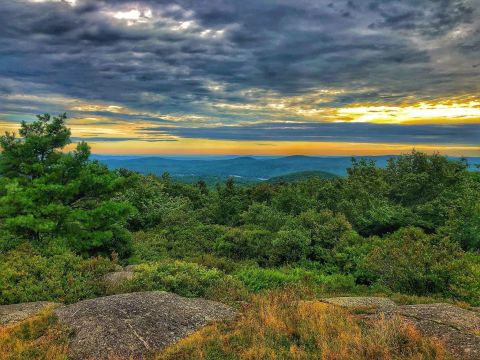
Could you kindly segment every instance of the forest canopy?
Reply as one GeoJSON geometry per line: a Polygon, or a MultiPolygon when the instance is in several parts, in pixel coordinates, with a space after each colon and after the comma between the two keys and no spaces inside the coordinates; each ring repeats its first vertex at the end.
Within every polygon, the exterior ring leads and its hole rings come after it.
{"type": "Polygon", "coordinates": [[[198,295],[215,298],[236,288],[235,294],[294,284],[307,284],[310,288],[328,292],[376,292],[434,296],[480,305],[480,173],[468,170],[466,159],[452,160],[439,154],[430,155],[415,151],[390,159],[386,167],[380,168],[371,160],[353,159],[346,177],[325,179],[314,177],[295,182],[261,183],[238,187],[233,178],[212,188],[201,182],[193,185],[174,181],[166,173],[162,176],[144,175],[124,169],[112,171],[97,161],[90,160],[90,147],[81,141],[72,152],[66,152],[64,147],[71,142],[65,114],[55,117],[45,114],[32,123],[22,122],[19,134],[5,133],[0,140],[0,303],[41,300],[73,301],[102,294],[106,291],[100,284],[101,276],[119,264],[141,264],[141,279],[128,285],[128,289],[157,289],[173,291],[189,296],[198,295]]]}

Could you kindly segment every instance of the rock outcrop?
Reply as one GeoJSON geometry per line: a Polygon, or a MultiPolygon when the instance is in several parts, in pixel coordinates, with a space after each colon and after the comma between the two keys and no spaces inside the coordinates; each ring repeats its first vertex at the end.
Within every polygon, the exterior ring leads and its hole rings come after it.
{"type": "Polygon", "coordinates": [[[381,297],[336,297],[332,298],[328,298],[320,299],[324,302],[348,308],[368,307],[375,308],[387,308],[396,307],[396,303],[387,298],[381,297]]]}
{"type": "Polygon", "coordinates": [[[72,330],[74,335],[69,348],[69,356],[74,359],[83,359],[88,358],[103,359],[115,355],[128,358],[141,359],[147,354],[160,350],[176,342],[212,321],[232,319],[237,315],[233,309],[223,304],[202,299],[194,299],[184,298],[171,293],[152,291],[115,295],[82,301],[56,310],[56,314],[60,322],[72,330]]]}
{"type": "Polygon", "coordinates": [[[410,323],[414,325],[423,335],[438,339],[444,344],[447,350],[455,359],[464,360],[476,360],[480,359],[480,313],[474,311],[461,308],[453,305],[441,303],[433,304],[407,305],[398,306],[390,300],[385,298],[365,297],[339,297],[337,298],[322,299],[326,302],[352,309],[366,307],[373,308],[374,312],[361,315],[364,319],[377,319],[382,316],[388,318],[395,316],[400,316],[410,323]]]}
{"type": "Polygon", "coordinates": [[[407,305],[392,308],[384,311],[385,316],[392,316],[397,314],[403,317],[410,322],[424,335],[438,339],[444,344],[446,348],[456,359],[467,360],[476,360],[480,359],[480,314],[475,311],[466,310],[453,305],[441,303],[435,304],[407,305]]]}
{"type": "MultiPolygon", "coordinates": [[[[237,313],[231,308],[223,304],[202,299],[189,299],[168,292],[152,291],[114,295],[83,301],[67,306],[49,302],[37,302],[0,306],[0,326],[22,321],[36,314],[46,307],[52,306],[61,324],[70,329],[73,335],[69,349],[69,357],[73,359],[101,359],[114,358],[143,359],[151,353],[159,351],[185,337],[212,321],[233,319],[237,313]]],[[[398,306],[388,298],[374,297],[338,297],[322,299],[322,301],[354,310],[356,315],[367,321],[382,317],[389,318],[399,316],[416,327],[423,335],[435,338],[442,342],[454,359],[469,360],[480,360],[480,313],[474,310],[461,308],[453,305],[440,303],[436,304],[404,305],[398,306]]]]}
{"type": "Polygon", "coordinates": [[[51,306],[59,306],[60,304],[55,303],[51,302],[39,301],[40,302],[19,303],[21,304],[6,305],[0,306],[0,325],[6,325],[24,320],[38,313],[45,308],[51,306]]]}

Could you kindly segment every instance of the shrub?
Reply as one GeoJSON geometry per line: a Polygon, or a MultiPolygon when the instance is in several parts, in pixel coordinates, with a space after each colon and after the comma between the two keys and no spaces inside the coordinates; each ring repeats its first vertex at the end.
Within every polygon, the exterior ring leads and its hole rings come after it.
{"type": "Polygon", "coordinates": [[[224,235],[220,237],[216,243],[216,253],[221,256],[226,256],[238,260],[253,259],[262,264],[266,263],[268,259],[267,251],[272,245],[272,233],[269,231],[261,228],[250,227],[246,228],[229,228],[224,235]]]}
{"type": "Polygon", "coordinates": [[[451,267],[453,269],[452,274],[453,279],[450,284],[449,290],[447,294],[457,299],[465,301],[475,306],[480,306],[480,254],[471,252],[467,252],[459,259],[454,261],[451,267]]]}
{"type": "Polygon", "coordinates": [[[227,257],[221,257],[206,253],[207,254],[202,254],[188,258],[186,261],[196,263],[203,266],[207,268],[215,268],[220,270],[228,274],[233,272],[241,266],[243,262],[237,262],[227,257]]]}
{"type": "Polygon", "coordinates": [[[214,251],[215,240],[225,232],[225,227],[216,225],[208,225],[195,222],[187,223],[173,225],[169,225],[164,228],[159,227],[151,231],[159,232],[160,231],[165,237],[168,240],[167,247],[170,257],[178,259],[182,259],[200,254],[201,253],[209,252],[209,253],[214,251]]]}
{"type": "Polygon", "coordinates": [[[293,285],[303,284],[313,289],[314,287],[323,292],[341,292],[355,289],[355,282],[353,276],[337,274],[329,275],[323,274],[317,271],[310,271],[300,268],[293,268],[267,269],[255,267],[247,267],[234,274],[250,291],[257,292],[266,289],[273,289],[293,285]]]}
{"type": "Polygon", "coordinates": [[[253,224],[261,227],[270,231],[275,232],[279,230],[284,225],[286,220],[288,216],[272,207],[265,204],[259,203],[254,203],[249,207],[247,211],[242,214],[243,221],[247,224],[253,224]]]}
{"type": "Polygon", "coordinates": [[[113,270],[114,265],[111,261],[99,257],[86,260],[71,253],[65,253],[60,255],[46,256],[41,255],[28,248],[27,249],[11,251],[0,255],[0,304],[5,304],[36,301],[51,301],[71,303],[82,299],[95,297],[104,294],[103,277],[106,273],[113,270]]]}
{"type": "Polygon", "coordinates": [[[379,243],[377,247],[373,247],[366,259],[363,266],[377,277],[377,281],[395,291],[411,294],[422,295],[441,294],[445,296],[475,302],[480,301],[478,291],[480,284],[478,280],[480,265],[479,255],[464,253],[457,244],[445,239],[439,239],[434,236],[425,234],[421,229],[409,227],[399,230],[379,243]]]}
{"type": "Polygon", "coordinates": [[[324,262],[331,261],[331,252],[338,242],[353,229],[343,214],[336,214],[329,210],[321,210],[319,213],[313,210],[309,210],[299,215],[298,220],[301,226],[310,233],[311,243],[311,250],[308,256],[315,261],[322,261],[324,262]]]}
{"type": "Polygon", "coordinates": [[[167,245],[168,241],[162,233],[158,231],[139,231],[134,233],[132,237],[132,256],[130,260],[131,262],[154,261],[164,259],[168,256],[168,252],[167,245]]]}
{"type": "Polygon", "coordinates": [[[134,269],[136,274],[132,280],[126,282],[120,291],[144,291],[157,290],[173,292],[186,297],[205,297],[218,300],[217,293],[217,289],[219,298],[228,288],[231,292],[231,300],[237,300],[236,297],[242,297],[243,286],[239,281],[217,269],[209,269],[203,266],[193,263],[189,263],[181,261],[166,261],[164,262],[155,262],[140,265],[134,269]]]}
{"type": "Polygon", "coordinates": [[[285,271],[278,269],[267,269],[255,267],[250,267],[241,270],[234,275],[251,291],[256,292],[261,290],[277,288],[300,282],[302,280],[302,276],[298,270],[285,271]]]}
{"type": "Polygon", "coordinates": [[[299,261],[305,259],[309,251],[309,247],[311,243],[311,239],[306,232],[300,229],[290,228],[285,228],[278,232],[272,242],[272,247],[270,256],[272,264],[279,265],[289,263],[294,263],[299,261]]]}

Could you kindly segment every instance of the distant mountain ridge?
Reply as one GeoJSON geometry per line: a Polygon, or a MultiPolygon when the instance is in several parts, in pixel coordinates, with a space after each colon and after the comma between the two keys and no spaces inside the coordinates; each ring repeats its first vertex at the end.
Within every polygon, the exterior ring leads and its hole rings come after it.
{"type": "MultiPolygon", "coordinates": [[[[294,173],[311,172],[324,172],[324,177],[345,176],[346,170],[351,164],[352,157],[348,156],[316,157],[298,155],[282,157],[266,157],[244,156],[219,158],[215,157],[193,158],[145,156],[120,156],[94,155],[91,157],[107,165],[110,169],[124,168],[146,174],[151,173],[159,175],[167,171],[174,178],[189,182],[193,182],[203,178],[213,181],[221,181],[231,176],[242,182],[264,181],[272,178],[294,173]]],[[[384,156],[361,156],[355,157],[375,160],[378,166],[384,167],[393,155],[384,156]]],[[[480,163],[480,158],[469,158],[469,163],[480,163]]]]}
{"type": "Polygon", "coordinates": [[[339,177],[332,173],[327,172],[323,171],[316,170],[314,171],[304,171],[291,173],[284,175],[277,176],[269,178],[266,182],[273,184],[284,183],[288,183],[300,181],[313,178],[331,179],[339,177]]]}

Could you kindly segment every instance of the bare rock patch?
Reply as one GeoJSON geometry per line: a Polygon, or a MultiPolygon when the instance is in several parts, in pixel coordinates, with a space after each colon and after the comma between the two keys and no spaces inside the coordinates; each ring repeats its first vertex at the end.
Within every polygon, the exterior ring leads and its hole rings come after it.
{"type": "Polygon", "coordinates": [[[393,308],[379,309],[375,315],[366,315],[365,318],[377,318],[381,316],[389,317],[399,315],[415,326],[423,335],[435,338],[442,342],[453,357],[460,360],[476,360],[480,359],[480,315],[478,312],[465,309],[449,304],[438,303],[437,304],[404,305],[393,308]]]}
{"type": "Polygon", "coordinates": [[[0,325],[7,325],[16,322],[22,321],[30,317],[35,315],[45,308],[48,307],[58,306],[62,304],[50,302],[42,301],[37,302],[21,303],[20,304],[4,305],[0,306],[0,325]]]}
{"type": "Polygon", "coordinates": [[[162,349],[174,343],[213,321],[233,319],[237,313],[231,308],[223,304],[202,299],[195,299],[185,298],[171,293],[156,291],[115,295],[82,301],[59,309],[55,312],[60,322],[72,330],[74,334],[69,349],[69,356],[74,359],[83,359],[87,358],[104,359],[110,356],[117,356],[138,359],[143,359],[145,355],[162,349]]]}
{"type": "Polygon", "coordinates": [[[391,299],[382,297],[335,297],[331,298],[324,298],[320,300],[333,305],[336,305],[348,308],[368,307],[375,308],[390,308],[398,306],[391,299]]]}

